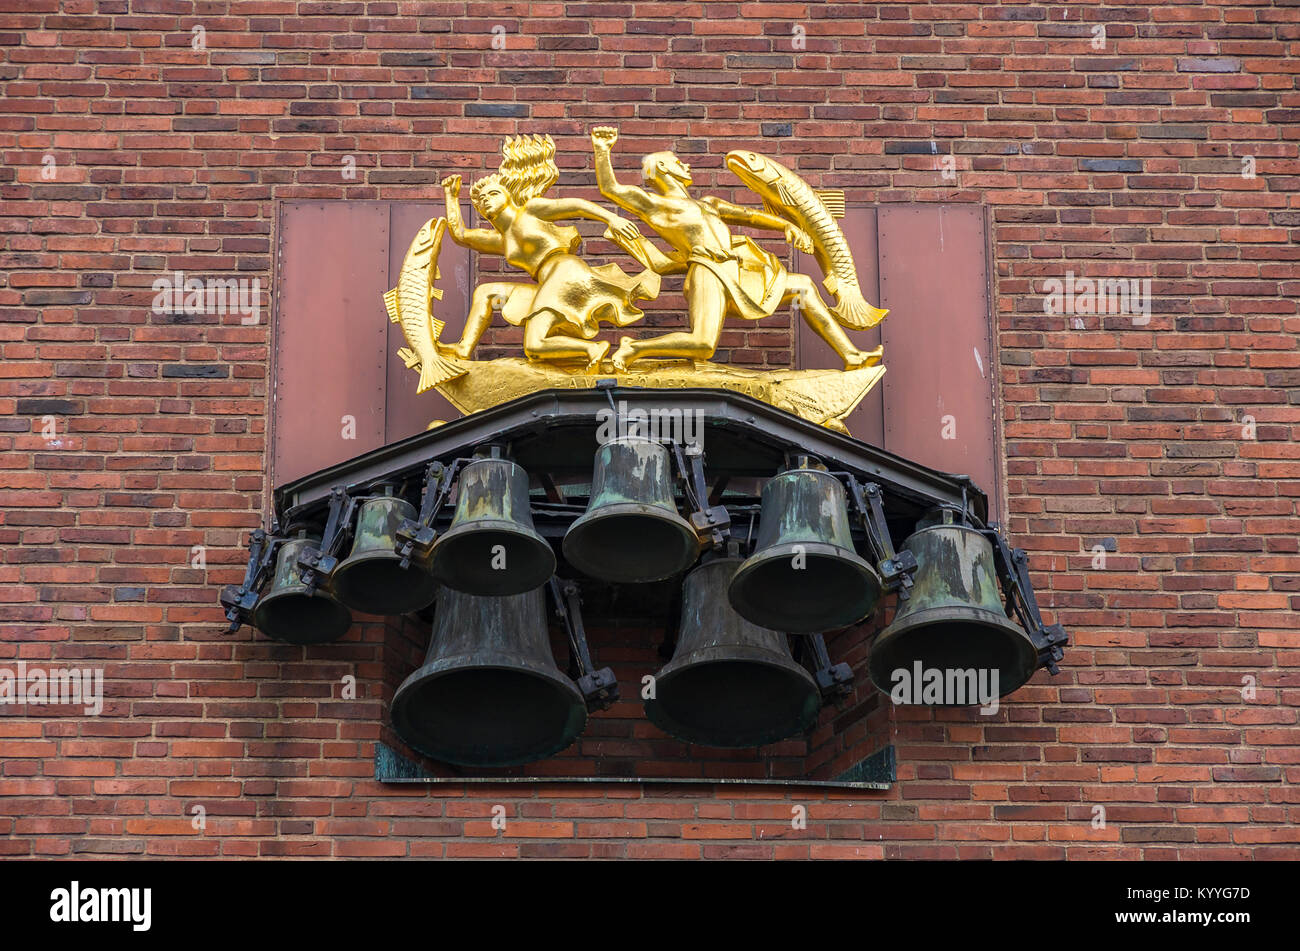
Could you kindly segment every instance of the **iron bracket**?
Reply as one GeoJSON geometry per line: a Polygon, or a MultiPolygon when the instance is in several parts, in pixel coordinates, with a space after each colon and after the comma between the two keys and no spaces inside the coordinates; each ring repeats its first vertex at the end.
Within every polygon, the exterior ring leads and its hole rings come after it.
{"type": "Polygon", "coordinates": [[[454,479],[462,463],[462,459],[457,459],[449,467],[435,460],[427,467],[419,513],[416,520],[404,519],[396,530],[395,552],[401,557],[400,566],[403,570],[408,568],[413,560],[423,565],[429,561],[437,534],[433,525],[438,513],[449,496],[454,479]]]}
{"type": "Polygon", "coordinates": [[[845,472],[831,473],[847,484],[854,506],[860,517],[867,537],[877,562],[876,566],[887,592],[896,592],[901,600],[909,600],[913,577],[918,567],[914,554],[906,549],[896,552],[892,543],[882,505],[882,493],[879,485],[871,482],[861,483],[849,473],[845,472]]]}
{"type": "Polygon", "coordinates": [[[814,677],[824,703],[842,703],[852,695],[854,684],[854,674],[847,663],[832,664],[822,634],[818,633],[806,637],[816,665],[814,677]]]}
{"type": "Polygon", "coordinates": [[[1038,651],[1038,667],[1045,667],[1054,675],[1060,672],[1058,664],[1063,658],[1063,652],[1068,643],[1068,634],[1060,624],[1044,625],[1029,574],[1027,553],[1022,549],[1010,549],[998,526],[991,524],[981,531],[993,544],[995,560],[1008,603],[1038,651]]]}
{"type": "Polygon", "coordinates": [[[580,593],[577,583],[571,580],[562,580],[552,576],[549,585],[556,607],[556,613],[562,620],[566,629],[572,655],[576,659],[580,674],[577,684],[584,697],[589,712],[608,709],[619,699],[619,687],[612,669],[607,666],[596,671],[591,657],[582,618],[580,593]]]}
{"type": "Polygon", "coordinates": [[[680,443],[673,441],[672,450],[683,484],[688,502],[692,509],[689,520],[704,547],[721,548],[730,537],[731,519],[726,507],[721,505],[709,506],[709,496],[705,479],[703,449],[697,445],[689,445],[684,450],[680,443]]]}
{"type": "Polygon", "coordinates": [[[240,585],[226,585],[219,594],[219,602],[225,609],[225,616],[230,623],[226,633],[233,634],[244,624],[251,623],[251,616],[269,573],[284,539],[278,536],[278,524],[273,521],[270,535],[260,527],[251,534],[249,545],[250,552],[243,581],[240,585]]]}
{"type": "Polygon", "coordinates": [[[357,499],[347,493],[345,487],[337,486],[331,490],[327,520],[322,535],[322,540],[319,548],[305,547],[300,554],[297,565],[308,596],[314,595],[315,591],[324,584],[338,565],[338,557],[344,542],[351,534],[353,521],[357,507],[357,499]]]}

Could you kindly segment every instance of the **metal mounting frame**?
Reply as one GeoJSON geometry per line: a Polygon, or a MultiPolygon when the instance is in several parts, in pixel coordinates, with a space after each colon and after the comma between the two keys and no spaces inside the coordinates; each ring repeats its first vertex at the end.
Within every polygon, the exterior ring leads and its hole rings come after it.
{"type": "Polygon", "coordinates": [[[731,519],[726,507],[722,505],[711,505],[704,473],[704,453],[700,446],[683,446],[677,442],[672,442],[672,453],[690,510],[690,522],[705,547],[721,548],[730,537],[731,519]]]}
{"type": "Polygon", "coordinates": [[[1013,612],[1038,651],[1038,667],[1046,667],[1052,675],[1059,673],[1059,663],[1063,658],[1064,649],[1068,644],[1068,634],[1061,624],[1044,625],[1028,570],[1028,556],[1024,549],[1010,549],[998,525],[992,524],[980,531],[993,545],[995,562],[1009,610],[1013,612]]]}
{"type": "Polygon", "coordinates": [[[584,698],[589,712],[608,709],[619,699],[619,685],[611,667],[596,669],[593,663],[582,619],[580,590],[577,582],[552,576],[548,584],[554,603],[556,612],[566,629],[572,657],[576,663],[579,675],[576,682],[584,698]]]}
{"type": "Polygon", "coordinates": [[[631,408],[700,412],[705,420],[705,442],[725,441],[729,448],[744,447],[745,458],[728,458],[726,454],[710,451],[709,468],[715,477],[771,477],[787,453],[810,453],[834,468],[881,487],[886,513],[908,519],[938,505],[966,505],[976,518],[987,520],[988,505],[985,493],[966,476],[939,472],[813,423],[739,393],[705,388],[662,389],[610,387],[598,389],[556,389],[541,391],[446,424],[305,476],[274,489],[274,511],[282,524],[295,519],[322,516],[335,486],[362,491],[384,482],[418,481],[432,461],[448,463],[481,443],[510,441],[517,462],[538,478],[549,469],[542,444],[554,441],[561,432],[589,441],[594,450],[598,414],[615,394],[631,408]]]}
{"type": "Polygon", "coordinates": [[[250,552],[243,582],[239,585],[226,585],[219,594],[219,602],[225,610],[225,616],[229,624],[226,634],[234,634],[243,624],[251,623],[252,614],[266,580],[276,560],[279,549],[285,540],[279,536],[279,526],[273,522],[270,533],[259,528],[252,533],[249,544],[250,552]]]}
{"type": "Polygon", "coordinates": [[[910,599],[910,591],[918,565],[913,554],[908,550],[895,551],[882,506],[880,486],[873,482],[864,484],[855,479],[851,473],[838,472],[832,474],[838,476],[847,484],[854,508],[858,515],[869,543],[875,554],[877,567],[887,592],[896,592],[902,601],[910,599]]]}
{"type": "MultiPolygon", "coordinates": [[[[735,392],[707,388],[654,389],[617,386],[613,380],[598,380],[592,389],[556,389],[537,392],[413,436],[275,488],[272,525],[323,525],[321,546],[304,550],[297,565],[309,590],[326,583],[349,537],[359,502],[384,487],[399,487],[419,509],[417,519],[404,521],[396,532],[402,566],[428,559],[434,540],[450,519],[448,505],[460,470],[482,447],[509,446],[510,455],[535,479],[545,495],[531,502],[538,532],[557,540],[584,511],[586,501],[559,491],[557,480],[586,477],[603,417],[616,396],[627,410],[700,414],[704,423],[704,440],[710,443],[706,466],[701,445],[671,444],[681,494],[704,549],[720,550],[732,536],[733,526],[752,524],[759,509],[759,498],[740,489],[724,496],[723,487],[765,481],[796,457],[811,456],[848,486],[860,518],[854,523],[854,536],[872,550],[887,587],[906,598],[912,567],[907,552],[893,553],[888,520],[908,531],[925,512],[936,507],[959,508],[977,521],[987,516],[987,497],[967,476],[941,473],[735,392]]],[[[240,589],[222,593],[231,624],[246,622],[267,575],[265,561],[273,555],[281,533],[273,528],[240,589]]]]}

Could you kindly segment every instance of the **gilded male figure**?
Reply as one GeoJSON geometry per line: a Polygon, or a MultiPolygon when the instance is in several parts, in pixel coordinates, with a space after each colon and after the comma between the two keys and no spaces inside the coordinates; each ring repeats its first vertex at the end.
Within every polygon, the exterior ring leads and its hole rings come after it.
{"type": "Polygon", "coordinates": [[[618,183],[612,167],[611,150],[618,137],[615,128],[597,127],[591,133],[598,188],[606,198],[640,218],[673,248],[667,257],[647,241],[638,241],[640,259],[659,273],[685,273],[684,287],[690,330],[639,340],[623,336],[611,359],[616,369],[623,370],[632,362],[647,357],[673,357],[706,360],[715,353],[726,316],[755,320],[771,315],[777,307],[795,300],[806,321],[842,358],[846,370],[878,362],[879,353],[857,349],[831,314],[809,275],[788,273],[776,257],[746,237],[732,235],[727,223],[781,231],[789,243],[802,251],[812,251],[810,238],[794,224],[774,215],[740,207],[710,196],[698,201],[687,192],[693,181],[689,167],[669,150],[644,156],[641,171],[646,188],[618,183]]]}

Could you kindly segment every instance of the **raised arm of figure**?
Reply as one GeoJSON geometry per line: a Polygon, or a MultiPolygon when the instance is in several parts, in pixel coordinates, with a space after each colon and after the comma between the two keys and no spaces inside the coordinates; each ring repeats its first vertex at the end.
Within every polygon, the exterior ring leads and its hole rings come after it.
{"type": "Polygon", "coordinates": [[[614,173],[611,157],[612,146],[617,140],[617,130],[611,127],[595,127],[591,133],[597,184],[601,194],[622,208],[641,216],[648,215],[653,208],[654,200],[645,190],[633,185],[626,185],[618,182],[614,173]]]}
{"type": "Polygon", "coordinates": [[[459,199],[461,184],[461,175],[449,175],[441,181],[444,192],[448,235],[458,244],[483,253],[500,255],[504,254],[504,238],[498,231],[485,229],[465,229],[461,213],[459,199]]]}

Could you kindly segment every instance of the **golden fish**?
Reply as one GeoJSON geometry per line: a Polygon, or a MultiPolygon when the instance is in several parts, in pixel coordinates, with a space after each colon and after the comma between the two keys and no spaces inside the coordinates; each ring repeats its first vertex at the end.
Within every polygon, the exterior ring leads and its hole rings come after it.
{"type": "Polygon", "coordinates": [[[400,270],[397,286],[384,294],[385,306],[391,321],[400,325],[410,347],[397,350],[407,367],[420,369],[417,393],[421,393],[442,383],[465,374],[468,369],[438,353],[436,343],[443,328],[443,322],[432,317],[432,301],[443,298],[442,291],[434,286],[434,280],[440,276],[437,261],[447,221],[442,217],[428,221],[422,226],[409,247],[400,270]]]}
{"type": "Polygon", "coordinates": [[[777,162],[752,151],[737,150],[727,153],[725,161],[728,167],[749,189],[762,198],[769,212],[789,221],[805,232],[813,243],[814,255],[824,274],[823,287],[838,300],[829,310],[843,326],[858,330],[876,326],[889,311],[874,307],[866,301],[859,285],[853,258],[846,239],[831,212],[815,190],[794,173],[777,162]]]}

